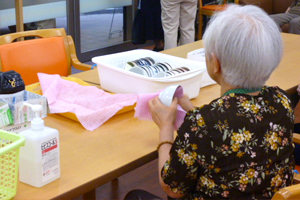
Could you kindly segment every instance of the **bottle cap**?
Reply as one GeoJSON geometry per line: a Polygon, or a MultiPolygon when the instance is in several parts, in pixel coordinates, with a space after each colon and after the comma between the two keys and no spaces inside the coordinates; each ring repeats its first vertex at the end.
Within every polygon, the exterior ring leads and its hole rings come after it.
{"type": "Polygon", "coordinates": [[[44,125],[44,121],[40,116],[40,111],[42,110],[42,106],[38,104],[35,104],[35,105],[25,102],[24,102],[20,109],[21,110],[23,110],[23,107],[26,106],[30,107],[33,110],[35,114],[34,118],[31,122],[31,129],[37,130],[42,129],[43,129],[44,125]]]}

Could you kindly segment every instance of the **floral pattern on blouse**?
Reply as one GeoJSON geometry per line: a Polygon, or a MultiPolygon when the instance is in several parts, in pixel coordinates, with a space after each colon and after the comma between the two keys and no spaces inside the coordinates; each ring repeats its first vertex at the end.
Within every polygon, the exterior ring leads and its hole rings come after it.
{"type": "Polygon", "coordinates": [[[294,115],[290,100],[285,92],[277,87],[270,87],[264,86],[258,96],[253,96],[245,94],[229,94],[213,101],[208,105],[189,111],[186,116],[184,122],[178,131],[178,134],[170,152],[170,158],[165,164],[161,172],[163,180],[173,192],[186,195],[182,199],[218,199],[222,198],[233,199],[269,199],[281,188],[292,184],[293,177],[294,161],[292,139],[294,115]]]}

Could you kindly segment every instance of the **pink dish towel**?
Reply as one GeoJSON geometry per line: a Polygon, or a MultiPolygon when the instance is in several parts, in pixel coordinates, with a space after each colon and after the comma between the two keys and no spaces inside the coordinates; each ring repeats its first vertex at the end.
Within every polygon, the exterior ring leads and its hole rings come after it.
{"type": "MultiPolygon", "coordinates": [[[[157,93],[152,93],[140,94],[138,95],[137,104],[135,108],[135,113],[134,117],[138,117],[139,119],[146,120],[152,120],[152,118],[148,105],[149,100],[153,99],[154,98],[159,95],[159,94],[161,91],[157,93]]],[[[178,105],[177,108],[177,118],[175,124],[174,130],[176,130],[180,127],[184,120],[186,113],[186,111],[181,108],[182,107],[178,105]]],[[[181,98],[183,95],[183,87],[181,86],[179,86],[174,95],[174,97],[181,98]]]]}
{"type": "Polygon", "coordinates": [[[59,113],[70,112],[75,113],[78,119],[85,129],[92,131],[100,126],[125,106],[129,106],[134,104],[137,100],[137,94],[110,94],[94,86],[83,86],[77,83],[70,81],[62,79],[59,75],[50,75],[42,73],[38,73],[38,75],[43,94],[47,99],[51,113],[59,113]]]}
{"type": "MultiPolygon", "coordinates": [[[[47,99],[49,107],[51,113],[61,113],[70,112],[75,113],[80,123],[88,130],[92,131],[99,127],[125,106],[130,106],[137,102],[135,110],[135,116],[142,120],[152,120],[151,114],[148,107],[148,101],[153,98],[159,95],[159,93],[138,94],[110,94],[94,86],[83,86],[77,83],[63,79],[58,75],[51,75],[42,73],[38,73],[40,83],[43,94],[47,99]]],[[[178,106],[177,121],[176,119],[175,129],[179,128],[183,121],[186,113],[180,106],[178,106]]],[[[183,95],[183,91],[182,87],[179,87],[175,94],[176,97],[180,97],[183,95]]]]}

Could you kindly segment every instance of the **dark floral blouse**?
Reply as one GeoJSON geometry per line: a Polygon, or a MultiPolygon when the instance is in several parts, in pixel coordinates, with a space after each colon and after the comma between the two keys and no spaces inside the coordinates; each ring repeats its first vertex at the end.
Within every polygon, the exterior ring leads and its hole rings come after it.
{"type": "Polygon", "coordinates": [[[178,134],[170,152],[170,158],[165,164],[161,172],[163,180],[175,193],[186,194],[183,199],[260,199],[269,199],[281,188],[292,184],[293,176],[294,162],[292,141],[293,125],[293,120],[294,116],[290,101],[285,92],[277,87],[270,87],[264,86],[258,96],[253,96],[245,94],[230,94],[217,99],[213,101],[208,105],[189,111],[186,116],[184,122],[178,131],[178,134]]]}

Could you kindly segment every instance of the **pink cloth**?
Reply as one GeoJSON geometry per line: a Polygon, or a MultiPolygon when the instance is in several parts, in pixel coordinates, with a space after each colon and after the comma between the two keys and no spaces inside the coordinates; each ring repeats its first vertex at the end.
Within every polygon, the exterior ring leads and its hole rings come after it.
{"type": "MultiPolygon", "coordinates": [[[[80,123],[88,130],[93,131],[104,123],[125,106],[130,106],[137,102],[137,105],[135,109],[135,116],[142,120],[152,120],[151,114],[149,110],[148,103],[149,100],[159,95],[159,93],[143,94],[110,94],[94,86],[83,86],[77,83],[63,79],[58,75],[51,75],[42,73],[38,73],[40,83],[43,94],[47,99],[49,107],[51,113],[61,113],[70,112],[75,113],[80,123]]],[[[186,113],[179,105],[178,107],[177,118],[175,126],[175,129],[179,128],[183,121],[186,113]]],[[[182,97],[183,93],[183,89],[180,85],[175,94],[176,97],[182,97]]]]}
{"type": "Polygon", "coordinates": [[[47,97],[48,102],[51,113],[59,113],[70,112],[75,113],[78,119],[85,129],[92,131],[100,126],[125,106],[129,106],[134,104],[137,100],[137,94],[116,94],[112,95],[94,86],[81,86],[80,84],[62,79],[61,79],[59,75],[51,75],[40,73],[38,73],[40,84],[43,92],[43,96],[47,97]]]}
{"type": "MultiPolygon", "coordinates": [[[[149,100],[153,99],[154,98],[159,95],[159,94],[161,91],[157,93],[140,94],[138,95],[137,104],[135,108],[135,113],[134,117],[138,117],[139,119],[146,120],[152,120],[152,118],[148,105],[149,100]]],[[[180,127],[184,120],[185,114],[186,116],[186,111],[181,108],[182,107],[178,105],[177,108],[177,118],[175,124],[174,130],[176,130],[180,127]]],[[[183,95],[183,90],[182,86],[179,86],[174,95],[174,97],[181,98],[183,95]]]]}

